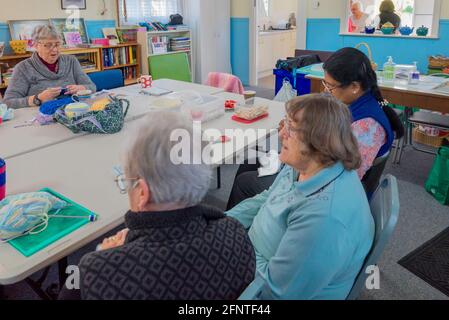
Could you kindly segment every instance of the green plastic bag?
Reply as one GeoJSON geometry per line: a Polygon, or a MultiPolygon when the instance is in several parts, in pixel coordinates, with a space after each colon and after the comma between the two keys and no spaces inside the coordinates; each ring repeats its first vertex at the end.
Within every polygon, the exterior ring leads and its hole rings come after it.
{"type": "Polygon", "coordinates": [[[444,205],[449,205],[449,147],[441,147],[438,151],[434,164],[429,177],[425,185],[426,191],[430,193],[437,201],[444,205]]]}

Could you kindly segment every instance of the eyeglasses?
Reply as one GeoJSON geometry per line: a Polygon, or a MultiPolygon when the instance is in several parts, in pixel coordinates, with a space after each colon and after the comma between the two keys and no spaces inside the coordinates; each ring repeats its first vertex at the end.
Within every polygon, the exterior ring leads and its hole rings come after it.
{"type": "Polygon", "coordinates": [[[283,128],[287,134],[289,138],[293,137],[293,134],[298,131],[297,129],[293,128],[291,124],[291,120],[287,117],[285,117],[283,123],[284,121],[284,126],[283,128]]]}
{"type": "Polygon", "coordinates": [[[126,178],[125,174],[122,172],[121,168],[115,167],[114,170],[116,174],[116,178],[113,180],[116,182],[117,186],[119,189],[121,194],[126,194],[130,190],[136,188],[139,182],[139,178],[126,178]],[[128,183],[132,181],[134,181],[135,182],[131,185],[128,183]]]}
{"type": "Polygon", "coordinates": [[[62,45],[62,43],[60,42],[51,43],[37,42],[40,44],[43,46],[44,46],[45,49],[50,50],[54,49],[55,48],[59,49],[62,45]]]}
{"type": "Polygon", "coordinates": [[[337,85],[333,86],[328,83],[324,80],[322,80],[322,84],[327,92],[331,93],[335,90],[342,87],[342,85],[337,85]]]}

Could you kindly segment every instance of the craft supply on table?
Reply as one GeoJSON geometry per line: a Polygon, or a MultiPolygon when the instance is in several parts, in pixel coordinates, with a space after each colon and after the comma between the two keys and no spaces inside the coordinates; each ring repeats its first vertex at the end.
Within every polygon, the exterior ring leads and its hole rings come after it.
{"type": "Polygon", "coordinates": [[[6,104],[0,104],[0,123],[4,121],[6,121],[10,120],[14,118],[14,111],[13,109],[9,109],[6,104]]]}
{"type": "Polygon", "coordinates": [[[42,114],[47,115],[52,115],[60,108],[69,104],[73,102],[72,98],[67,96],[61,98],[45,102],[40,106],[39,110],[42,114]]]}
{"type": "Polygon", "coordinates": [[[90,111],[101,111],[105,110],[107,106],[110,102],[110,99],[108,98],[103,98],[97,101],[93,102],[90,108],[90,111]]]}
{"type": "Polygon", "coordinates": [[[233,100],[226,100],[225,103],[225,110],[228,111],[234,111],[237,105],[237,101],[233,100]]]}
{"type": "Polygon", "coordinates": [[[37,193],[30,194],[35,195],[42,194],[38,197],[42,199],[50,199],[54,204],[51,209],[45,212],[37,222],[41,222],[41,226],[32,231],[33,234],[26,232],[14,239],[9,239],[9,244],[11,245],[25,256],[28,257],[43,249],[74,231],[89,223],[93,223],[98,220],[98,215],[56,192],[46,188],[37,193]]]}
{"type": "Polygon", "coordinates": [[[65,114],[69,119],[73,118],[78,117],[88,112],[89,112],[90,107],[88,104],[81,102],[76,102],[70,104],[65,107],[65,114]]]}

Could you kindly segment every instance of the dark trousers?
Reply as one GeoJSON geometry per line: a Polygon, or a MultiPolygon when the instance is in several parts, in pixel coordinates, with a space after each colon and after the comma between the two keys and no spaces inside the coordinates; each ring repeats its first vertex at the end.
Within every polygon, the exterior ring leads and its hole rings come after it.
{"type": "Polygon", "coordinates": [[[240,203],[245,200],[253,197],[269,189],[275,180],[277,175],[259,178],[257,169],[259,168],[260,164],[244,164],[239,167],[228,202],[227,206],[227,210],[231,209],[240,203]]]}

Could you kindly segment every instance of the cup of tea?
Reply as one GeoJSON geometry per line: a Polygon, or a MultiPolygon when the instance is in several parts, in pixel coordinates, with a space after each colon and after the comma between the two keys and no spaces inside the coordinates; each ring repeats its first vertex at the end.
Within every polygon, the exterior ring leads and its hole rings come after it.
{"type": "Polygon", "coordinates": [[[152,84],[153,80],[151,75],[143,75],[139,78],[138,82],[142,85],[140,86],[144,89],[152,87],[152,84]]]}
{"type": "Polygon", "coordinates": [[[4,160],[0,158],[0,201],[4,199],[6,195],[6,165],[4,160]]]}
{"type": "Polygon", "coordinates": [[[249,91],[244,91],[243,93],[245,101],[245,104],[249,105],[253,105],[256,95],[256,91],[248,90],[249,91]]]}

